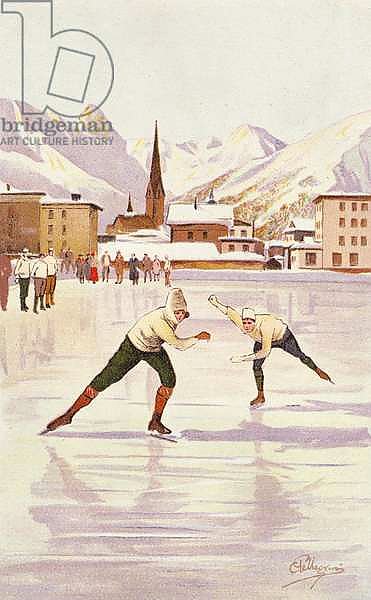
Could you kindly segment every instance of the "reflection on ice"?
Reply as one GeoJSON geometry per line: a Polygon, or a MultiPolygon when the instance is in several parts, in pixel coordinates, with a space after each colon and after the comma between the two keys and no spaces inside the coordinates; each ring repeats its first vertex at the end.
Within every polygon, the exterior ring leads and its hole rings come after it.
{"type": "Polygon", "coordinates": [[[165,292],[160,286],[132,289],[127,286],[85,287],[73,281],[60,283],[57,307],[41,316],[11,314],[0,325],[0,367],[3,380],[1,409],[4,452],[0,498],[5,519],[2,529],[1,597],[13,600],[65,600],[72,594],[75,599],[113,600],[150,598],[224,600],[307,598],[308,589],[281,588],[289,582],[288,566],[300,553],[313,552],[318,560],[345,564],[343,577],[321,582],[316,588],[317,600],[367,598],[370,573],[368,522],[370,501],[369,373],[369,324],[354,319],[354,311],[369,312],[370,296],[367,285],[291,284],[207,282],[207,293],[196,281],[183,284],[192,317],[180,327],[183,334],[206,327],[214,334],[211,342],[187,353],[171,351],[178,377],[176,392],[166,411],[166,420],[180,435],[176,444],[150,437],[145,433],[158,377],[143,364],[100,396],[76,417],[72,425],[41,438],[36,435],[48,420],[66,408],[117,348],[133,319],[163,303],[165,292]],[[251,366],[230,364],[228,357],[250,347],[245,337],[208,308],[207,298],[209,290],[235,306],[249,304],[284,316],[309,354],[319,357],[338,384],[333,387],[317,379],[296,360],[274,350],[266,363],[267,405],[251,412],[248,404],[255,392],[251,366]]]}

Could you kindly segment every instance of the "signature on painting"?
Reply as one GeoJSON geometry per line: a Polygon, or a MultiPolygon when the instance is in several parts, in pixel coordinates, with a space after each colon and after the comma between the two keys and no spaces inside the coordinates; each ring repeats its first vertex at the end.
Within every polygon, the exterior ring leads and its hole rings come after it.
{"type": "Polygon", "coordinates": [[[288,569],[290,574],[297,577],[293,580],[283,586],[283,589],[299,583],[307,582],[310,583],[310,589],[314,589],[321,579],[330,576],[339,575],[345,572],[342,564],[337,565],[323,564],[317,562],[315,556],[308,553],[305,553],[295,558],[289,565],[288,569]]]}

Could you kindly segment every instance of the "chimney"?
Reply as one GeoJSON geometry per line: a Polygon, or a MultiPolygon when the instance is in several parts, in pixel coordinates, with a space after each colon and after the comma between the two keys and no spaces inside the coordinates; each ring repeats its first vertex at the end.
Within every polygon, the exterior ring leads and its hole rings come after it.
{"type": "Polygon", "coordinates": [[[81,200],[81,194],[75,193],[71,193],[71,197],[72,201],[77,202],[81,200]]]}

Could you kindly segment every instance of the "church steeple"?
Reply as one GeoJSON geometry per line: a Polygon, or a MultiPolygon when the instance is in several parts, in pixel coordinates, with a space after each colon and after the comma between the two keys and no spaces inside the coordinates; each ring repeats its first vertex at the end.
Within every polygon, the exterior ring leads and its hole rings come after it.
{"type": "Polygon", "coordinates": [[[165,193],[162,179],[160,157],[158,137],[158,131],[157,120],[155,126],[155,131],[153,148],[150,175],[146,193],[146,213],[153,221],[155,226],[157,227],[163,224],[164,220],[164,207],[165,193]]]}
{"type": "Polygon", "coordinates": [[[131,195],[129,191],[129,193],[128,204],[126,212],[131,214],[133,213],[133,208],[131,200],[131,195]]]}

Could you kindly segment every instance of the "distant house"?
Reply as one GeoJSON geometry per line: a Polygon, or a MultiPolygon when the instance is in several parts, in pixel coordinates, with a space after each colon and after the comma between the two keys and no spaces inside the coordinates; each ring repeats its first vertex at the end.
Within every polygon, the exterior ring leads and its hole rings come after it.
{"type": "MultiPolygon", "coordinates": [[[[240,237],[232,236],[230,231],[230,235],[219,238],[220,249],[221,253],[234,252],[249,252],[257,254],[264,256],[264,250],[265,244],[261,239],[253,237],[240,237]]],[[[235,224],[232,230],[235,231],[235,224]]]]}
{"type": "Polygon", "coordinates": [[[288,241],[282,240],[270,240],[265,243],[265,254],[267,259],[273,258],[280,262],[283,268],[290,268],[290,255],[289,250],[292,243],[288,241]]]}
{"type": "Polygon", "coordinates": [[[312,239],[304,239],[304,241],[293,244],[290,248],[290,257],[291,269],[322,269],[322,244],[316,242],[312,239]]]}
{"type": "Polygon", "coordinates": [[[305,237],[314,237],[315,233],[315,223],[314,219],[307,218],[293,217],[290,221],[288,226],[283,232],[283,240],[291,242],[302,242],[305,237]]]}
{"type": "Polygon", "coordinates": [[[227,235],[233,223],[233,208],[231,205],[215,203],[213,197],[211,203],[209,197],[209,201],[205,203],[200,203],[196,201],[192,204],[170,204],[166,221],[171,231],[171,242],[213,242],[219,249],[220,245],[219,238],[227,235]]]}
{"type": "Polygon", "coordinates": [[[230,237],[241,238],[254,238],[253,226],[251,223],[242,221],[242,220],[235,219],[232,227],[229,233],[230,237]]]}

